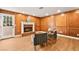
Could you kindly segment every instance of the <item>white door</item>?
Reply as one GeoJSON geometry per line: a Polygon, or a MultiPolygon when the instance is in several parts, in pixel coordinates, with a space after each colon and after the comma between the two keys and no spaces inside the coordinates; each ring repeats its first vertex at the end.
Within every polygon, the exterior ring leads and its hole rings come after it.
{"type": "Polygon", "coordinates": [[[2,38],[2,23],[3,19],[2,21],[2,15],[0,15],[0,38],[2,38]]]}
{"type": "Polygon", "coordinates": [[[15,19],[14,15],[5,14],[1,14],[2,18],[2,23],[1,21],[2,25],[1,23],[2,27],[2,36],[0,37],[4,38],[8,38],[16,36],[15,35],[15,19]]]}

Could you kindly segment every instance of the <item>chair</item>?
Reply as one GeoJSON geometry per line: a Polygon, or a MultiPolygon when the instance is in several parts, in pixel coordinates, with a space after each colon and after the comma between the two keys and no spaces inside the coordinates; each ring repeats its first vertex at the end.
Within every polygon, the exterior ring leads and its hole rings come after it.
{"type": "Polygon", "coordinates": [[[35,34],[34,41],[34,50],[36,50],[36,46],[38,45],[42,45],[44,43],[48,44],[47,43],[47,33],[38,33],[40,34],[35,34]]]}

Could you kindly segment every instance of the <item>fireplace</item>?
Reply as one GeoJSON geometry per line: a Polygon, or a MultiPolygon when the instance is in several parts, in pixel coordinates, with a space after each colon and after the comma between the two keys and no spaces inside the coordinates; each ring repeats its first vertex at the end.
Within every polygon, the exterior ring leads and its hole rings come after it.
{"type": "Polygon", "coordinates": [[[24,32],[31,32],[33,27],[33,25],[28,25],[24,24],[24,32]]]}
{"type": "Polygon", "coordinates": [[[24,22],[20,23],[22,24],[21,28],[22,26],[21,30],[22,29],[21,33],[30,32],[34,32],[35,31],[34,24],[33,22],[24,22]]]}

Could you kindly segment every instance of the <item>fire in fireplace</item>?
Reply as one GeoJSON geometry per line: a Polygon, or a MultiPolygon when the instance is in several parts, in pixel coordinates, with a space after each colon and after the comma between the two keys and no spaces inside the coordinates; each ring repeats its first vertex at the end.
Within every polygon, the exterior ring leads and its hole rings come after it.
{"type": "Polygon", "coordinates": [[[24,32],[31,32],[33,28],[33,25],[26,25],[25,23],[24,28],[24,32]]]}

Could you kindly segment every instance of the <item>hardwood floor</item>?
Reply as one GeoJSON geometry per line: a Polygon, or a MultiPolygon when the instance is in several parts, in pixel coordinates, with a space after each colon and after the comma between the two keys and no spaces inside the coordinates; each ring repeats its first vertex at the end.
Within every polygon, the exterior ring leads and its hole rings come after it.
{"type": "MultiPolygon", "coordinates": [[[[34,51],[34,47],[32,41],[32,35],[28,35],[30,36],[19,37],[6,39],[4,40],[0,40],[0,51],[34,51]]],[[[59,36],[57,41],[56,44],[49,44],[46,46],[41,48],[38,44],[37,49],[39,51],[79,51],[79,40],[71,39],[60,37],[59,36]]]]}
{"type": "Polygon", "coordinates": [[[57,44],[53,44],[49,45],[46,47],[40,50],[49,51],[74,51],[75,49],[74,50],[73,45],[72,41],[74,40],[63,38],[58,38],[57,42],[55,43],[57,44]]]}
{"type": "Polygon", "coordinates": [[[3,51],[26,51],[24,50],[29,51],[33,51],[33,47],[32,43],[31,36],[24,36],[26,37],[21,37],[11,38],[3,40],[0,41],[0,50],[3,51]]]}

